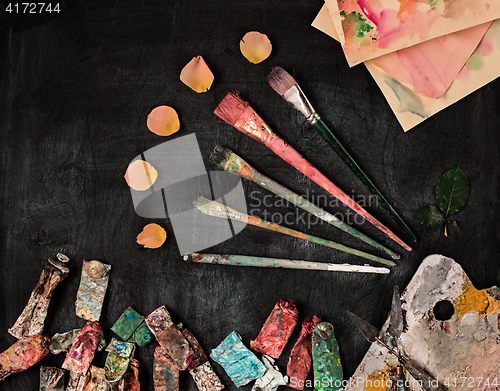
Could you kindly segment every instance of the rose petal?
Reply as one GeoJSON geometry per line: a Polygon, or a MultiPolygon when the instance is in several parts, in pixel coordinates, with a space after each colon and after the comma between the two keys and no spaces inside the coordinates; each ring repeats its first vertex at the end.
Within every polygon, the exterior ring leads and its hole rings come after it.
{"type": "Polygon", "coordinates": [[[165,241],[167,235],[165,230],[160,226],[154,223],[152,223],[145,226],[143,230],[137,237],[137,243],[142,245],[146,248],[150,248],[153,249],[161,247],[165,241]]]}
{"type": "Polygon", "coordinates": [[[192,59],[182,70],[180,76],[180,80],[189,87],[195,91],[199,93],[205,92],[209,90],[212,84],[214,77],[212,73],[202,57],[198,56],[192,59]]]}
{"type": "Polygon", "coordinates": [[[178,116],[176,112],[172,107],[166,106],[159,106],[152,110],[148,116],[147,123],[149,130],[158,135],[163,136],[168,136],[178,131],[180,127],[180,124],[178,116]]]}
{"type": "Polygon", "coordinates": [[[241,39],[240,44],[240,48],[241,52],[245,58],[252,63],[257,64],[268,58],[272,50],[272,46],[270,41],[266,35],[256,31],[252,31],[245,34],[245,36],[241,39]]]}
{"type": "Polygon", "coordinates": [[[156,180],[158,176],[156,169],[147,162],[142,160],[136,160],[129,165],[127,169],[126,173],[124,177],[127,183],[131,188],[135,190],[142,191],[146,190],[153,185],[156,180]]]}

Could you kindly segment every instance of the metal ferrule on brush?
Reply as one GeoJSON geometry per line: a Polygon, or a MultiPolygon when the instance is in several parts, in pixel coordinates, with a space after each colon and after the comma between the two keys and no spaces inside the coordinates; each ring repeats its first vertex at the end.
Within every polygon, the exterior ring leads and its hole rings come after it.
{"type": "Polygon", "coordinates": [[[315,124],[320,118],[303,92],[298,84],[295,84],[285,92],[282,97],[299,111],[300,111],[307,120],[311,125],[315,124]]]}
{"type": "Polygon", "coordinates": [[[240,176],[252,181],[257,177],[259,173],[244,160],[236,154],[232,153],[230,157],[224,164],[220,166],[224,170],[240,176]]]}

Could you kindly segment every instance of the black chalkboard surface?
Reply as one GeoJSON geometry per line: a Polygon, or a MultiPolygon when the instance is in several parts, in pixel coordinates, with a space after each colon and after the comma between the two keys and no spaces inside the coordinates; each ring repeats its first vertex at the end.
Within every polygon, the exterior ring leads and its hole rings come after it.
{"type": "MultiPolygon", "coordinates": [[[[109,328],[129,305],[145,316],[165,303],[175,322],[182,322],[196,336],[207,353],[235,329],[247,344],[255,338],[278,299],[295,300],[301,320],[316,313],[334,325],[346,378],[352,375],[369,346],[344,313],[353,311],[380,328],[390,311],[392,288],[396,285],[404,288],[424,257],[436,252],[459,261],[477,288],[486,288],[499,283],[500,203],[500,80],[496,80],[404,134],[376,83],[362,64],[349,69],[339,44],[309,25],[323,4],[322,0],[282,1],[197,0],[189,1],[75,1],[60,2],[62,13],[42,16],[13,15],[0,10],[0,263],[0,351],[7,349],[16,339],[6,332],[20,315],[39,277],[45,260],[61,252],[70,257],[70,275],[55,289],[43,332],[48,336],[85,325],[85,321],[75,316],[74,306],[83,260],[97,259],[113,266],[100,322],[108,340],[114,335],[109,328]],[[194,264],[183,263],[170,219],[146,219],[135,214],[129,189],[123,177],[130,161],[148,149],[170,140],[151,133],[146,126],[147,114],[158,105],[174,106],[180,117],[181,129],[173,138],[195,133],[206,169],[214,170],[207,158],[218,143],[235,151],[262,173],[353,222],[354,226],[403,255],[389,275],[359,274],[194,264]],[[371,194],[308,124],[292,107],[270,88],[264,79],[275,65],[285,68],[299,83],[327,124],[418,236],[412,252],[405,251],[368,224],[356,220],[344,205],[325,205],[326,192],[263,146],[219,120],[212,112],[229,91],[238,90],[275,132],[346,192],[362,203],[371,194]],[[434,203],[434,187],[442,174],[458,165],[470,178],[470,194],[466,207],[456,215],[459,227],[451,227],[446,238],[441,229],[423,226],[414,218],[419,208],[434,203]],[[202,55],[216,78],[210,91],[199,95],[179,81],[180,70],[196,55],[202,55]],[[259,65],[250,64],[239,52],[239,41],[247,31],[265,32],[274,46],[271,56],[259,65]],[[134,239],[150,221],[162,225],[168,233],[167,242],[158,250],[143,249],[134,239]]],[[[221,254],[237,254],[339,263],[366,263],[350,255],[256,227],[247,227],[235,237],[204,251],[221,254]]],[[[297,209],[250,182],[243,182],[248,208],[255,216],[295,214],[297,209]]],[[[372,248],[329,225],[297,220],[286,226],[370,252],[372,248]]],[[[38,388],[39,364],[24,372],[5,379],[1,390],[33,390],[38,388]]],[[[153,391],[152,368],[154,343],[136,350],[140,366],[141,389],[153,391]]],[[[380,206],[366,205],[367,210],[401,236],[405,235],[380,206]]],[[[276,364],[285,371],[288,356],[298,333],[298,328],[276,364]]],[[[195,384],[187,373],[181,373],[180,390],[196,390],[195,384]]],[[[215,370],[228,390],[236,389],[221,367],[213,362],[215,370]]],[[[61,366],[64,355],[44,357],[42,365],[61,366]]],[[[96,354],[94,365],[104,366],[105,353],[96,354]]]]}

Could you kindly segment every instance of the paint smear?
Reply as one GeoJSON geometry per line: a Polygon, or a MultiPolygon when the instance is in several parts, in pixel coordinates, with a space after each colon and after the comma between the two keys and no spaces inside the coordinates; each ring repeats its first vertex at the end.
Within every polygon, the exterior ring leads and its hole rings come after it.
{"type": "Polygon", "coordinates": [[[434,99],[440,98],[447,90],[474,51],[478,46],[491,23],[487,22],[478,26],[434,39],[373,59],[373,63],[401,83],[405,83],[418,93],[434,99]]]}
{"type": "Polygon", "coordinates": [[[387,85],[392,89],[400,103],[399,107],[397,108],[398,112],[409,112],[417,115],[425,119],[430,115],[429,111],[425,107],[420,96],[416,93],[408,88],[404,86],[395,79],[387,75],[384,75],[384,80],[387,85]]]}

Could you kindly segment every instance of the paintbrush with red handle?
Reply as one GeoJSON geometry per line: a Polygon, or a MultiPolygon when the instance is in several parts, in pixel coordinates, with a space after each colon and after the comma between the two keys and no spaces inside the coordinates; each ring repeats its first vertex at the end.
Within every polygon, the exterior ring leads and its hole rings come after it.
{"type": "Polygon", "coordinates": [[[370,214],[327,178],[287,143],[273,132],[260,116],[250,107],[249,103],[241,99],[237,93],[228,93],[218,106],[214,111],[217,116],[227,123],[266,146],[288,163],[303,173],[309,178],[318,184],[340,201],[367,220],[376,227],[408,251],[412,249],[398,237],[388,228],[370,214]]]}

